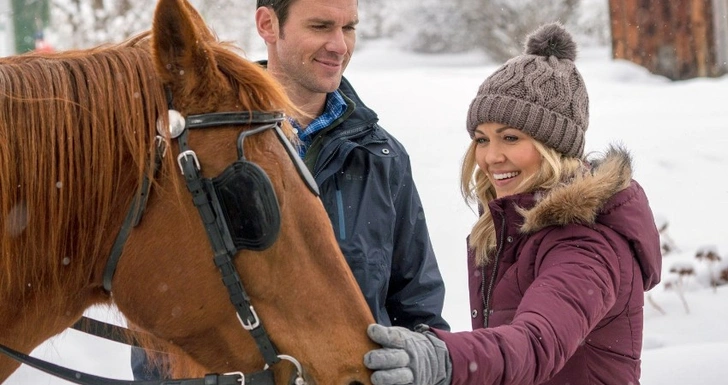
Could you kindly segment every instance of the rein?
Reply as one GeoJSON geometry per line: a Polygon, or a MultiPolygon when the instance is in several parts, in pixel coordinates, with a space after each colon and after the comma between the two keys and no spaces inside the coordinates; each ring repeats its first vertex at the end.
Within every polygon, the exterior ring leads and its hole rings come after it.
{"type": "MultiPolygon", "coordinates": [[[[251,334],[266,363],[264,370],[247,375],[237,372],[222,374],[208,374],[204,378],[150,381],[124,381],[95,376],[66,368],[23,354],[0,344],[0,352],[20,362],[70,382],[82,385],[227,385],[240,384],[253,385],[276,384],[270,367],[284,359],[296,366],[297,376],[292,382],[296,385],[304,385],[302,366],[293,356],[279,354],[252,305],[233,261],[235,254],[241,249],[264,250],[274,242],[280,229],[280,223],[278,203],[270,181],[264,171],[254,163],[245,159],[243,145],[245,138],[272,129],[296,167],[299,175],[313,194],[319,195],[317,184],[280,127],[285,115],[279,112],[229,112],[192,115],[185,118],[172,107],[171,97],[168,89],[169,127],[163,127],[160,120],[157,125],[158,135],[155,140],[157,144],[152,174],[156,173],[166,152],[163,137],[167,129],[171,139],[177,139],[179,150],[177,162],[204,226],[214,254],[213,261],[220,271],[241,326],[251,334]],[[241,132],[237,139],[238,159],[215,179],[204,178],[201,174],[200,163],[195,152],[188,145],[188,130],[231,125],[257,125],[258,127],[241,132]],[[258,237],[250,238],[226,210],[234,209],[236,189],[242,183],[263,183],[260,187],[263,201],[272,207],[258,207],[267,218],[272,218],[274,228],[263,228],[258,237]]],[[[103,276],[103,288],[111,294],[112,280],[124,246],[132,229],[140,222],[151,188],[150,179],[145,175],[138,193],[132,201],[121,228],[112,247],[103,276]]],[[[114,333],[121,334],[125,328],[83,317],[73,328],[122,343],[114,333]]]]}

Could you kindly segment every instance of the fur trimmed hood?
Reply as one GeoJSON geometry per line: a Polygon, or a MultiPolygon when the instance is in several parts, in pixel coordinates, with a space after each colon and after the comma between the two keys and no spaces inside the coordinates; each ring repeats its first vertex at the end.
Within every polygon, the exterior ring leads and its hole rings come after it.
{"type": "Polygon", "coordinates": [[[650,289],[659,282],[662,258],[658,233],[646,194],[640,185],[632,179],[632,160],[628,151],[619,147],[613,146],[608,148],[603,158],[592,161],[590,170],[574,178],[569,182],[543,193],[526,194],[514,200],[516,213],[523,218],[517,228],[521,234],[532,234],[551,226],[563,226],[571,224],[580,224],[592,227],[599,225],[607,226],[629,242],[642,270],[645,289],[650,289]],[[518,208],[519,203],[526,204],[518,208]]]}
{"type": "Polygon", "coordinates": [[[610,146],[603,159],[592,162],[591,171],[577,176],[571,181],[549,191],[544,195],[536,194],[534,207],[527,209],[518,209],[519,213],[523,216],[524,222],[520,229],[524,233],[532,233],[552,225],[562,226],[571,223],[594,224],[598,214],[602,211],[610,209],[604,205],[619,192],[629,187],[632,177],[632,162],[631,155],[624,149],[610,146]]]}

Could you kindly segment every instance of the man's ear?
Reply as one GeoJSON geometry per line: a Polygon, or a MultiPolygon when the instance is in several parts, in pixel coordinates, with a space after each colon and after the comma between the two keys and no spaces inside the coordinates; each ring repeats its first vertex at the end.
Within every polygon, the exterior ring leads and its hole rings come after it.
{"type": "Polygon", "coordinates": [[[257,30],[259,34],[267,44],[273,44],[278,40],[279,34],[279,26],[278,19],[274,11],[268,7],[260,7],[256,9],[255,17],[257,30]]]}

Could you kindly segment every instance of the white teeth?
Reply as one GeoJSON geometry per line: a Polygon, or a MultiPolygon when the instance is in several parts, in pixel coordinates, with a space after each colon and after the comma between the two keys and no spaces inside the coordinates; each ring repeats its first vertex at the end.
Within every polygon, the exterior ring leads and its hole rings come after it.
{"type": "Polygon", "coordinates": [[[508,172],[510,173],[493,174],[494,179],[499,180],[501,180],[511,178],[516,176],[520,174],[520,172],[508,172]]]}

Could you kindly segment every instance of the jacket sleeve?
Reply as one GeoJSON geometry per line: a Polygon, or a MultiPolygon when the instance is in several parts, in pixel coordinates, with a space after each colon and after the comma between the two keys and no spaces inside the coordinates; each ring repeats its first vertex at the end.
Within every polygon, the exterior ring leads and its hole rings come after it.
{"type": "Polygon", "coordinates": [[[398,167],[393,168],[392,178],[397,178],[397,182],[392,185],[397,187],[392,192],[396,214],[393,238],[393,251],[392,266],[386,305],[393,325],[400,326],[412,329],[419,324],[424,324],[444,330],[450,330],[449,326],[442,316],[445,288],[431,243],[423,209],[419,195],[413,180],[409,158],[404,152],[398,167]]]}
{"type": "Polygon", "coordinates": [[[453,333],[435,331],[438,336],[446,342],[453,365],[452,385],[471,383],[486,384],[539,384],[545,382],[561,370],[589,333],[607,313],[616,301],[616,292],[619,285],[619,260],[613,249],[597,231],[574,225],[570,225],[548,233],[536,252],[534,271],[535,279],[525,291],[511,324],[469,332],[453,333]]]}

